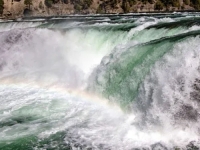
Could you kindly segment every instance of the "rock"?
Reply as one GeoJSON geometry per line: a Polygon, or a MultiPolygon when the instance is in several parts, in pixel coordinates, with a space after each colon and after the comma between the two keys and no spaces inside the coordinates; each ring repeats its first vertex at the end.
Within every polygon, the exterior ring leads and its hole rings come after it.
{"type": "MultiPolygon", "coordinates": [[[[140,0],[136,0],[134,3],[130,0],[119,0],[115,1],[103,0],[105,1],[99,0],[32,0],[32,5],[28,6],[24,4],[24,0],[4,0],[3,12],[3,16],[14,19],[19,18],[25,16],[47,16],[62,15],[78,13],[79,14],[86,14],[91,13],[89,14],[102,13],[109,13],[140,12],[153,12],[158,11],[154,9],[155,3],[158,1],[152,1],[151,3],[147,2],[143,2],[140,0]],[[51,7],[46,6],[46,1],[50,2],[51,6],[51,7]],[[28,8],[29,10],[26,9],[28,8]]],[[[181,4],[181,8],[187,10],[194,10],[194,8],[190,6],[186,5],[182,2],[181,4]]],[[[180,9],[177,7],[171,7],[173,6],[167,8],[163,7],[162,11],[170,10],[171,11],[176,11],[180,9]]],[[[193,6],[196,8],[199,8],[197,7],[193,6]]]]}
{"type": "Polygon", "coordinates": [[[31,10],[26,8],[27,9],[24,9],[23,15],[27,17],[27,16],[31,16],[32,15],[32,11],[31,10]]]}
{"type": "Polygon", "coordinates": [[[167,150],[167,147],[166,147],[160,143],[155,143],[157,144],[154,144],[151,146],[152,150],[167,150]]]}

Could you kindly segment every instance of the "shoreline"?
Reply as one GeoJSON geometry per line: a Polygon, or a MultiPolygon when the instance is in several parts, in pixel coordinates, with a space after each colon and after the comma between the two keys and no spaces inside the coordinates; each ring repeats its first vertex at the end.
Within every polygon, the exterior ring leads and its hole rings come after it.
{"type": "Polygon", "coordinates": [[[80,16],[87,15],[85,16],[92,15],[114,15],[135,14],[140,14],[144,13],[149,14],[161,13],[188,12],[199,12],[200,8],[200,4],[195,2],[187,3],[180,0],[176,3],[172,2],[168,2],[163,0],[146,0],[146,2],[139,0],[134,0],[134,2],[131,0],[117,0],[111,1],[107,0],[101,1],[103,0],[70,0],[66,1],[56,0],[51,0],[52,2],[51,4],[49,0],[31,0],[31,3],[28,3],[23,0],[0,0],[4,2],[0,4],[1,12],[0,10],[1,19],[15,19],[31,17],[38,17],[61,16],[67,16],[82,15],[80,16]]]}
{"type": "Polygon", "coordinates": [[[73,18],[82,17],[90,17],[88,16],[95,17],[99,17],[119,16],[143,16],[160,15],[170,15],[175,14],[190,13],[194,13],[200,14],[200,11],[186,10],[188,11],[165,11],[143,12],[139,12],[123,13],[105,13],[99,14],[87,13],[89,14],[82,13],[84,14],[78,13],[71,14],[57,15],[45,15],[41,16],[39,15],[25,16],[13,18],[0,17],[1,20],[11,20],[16,21],[22,19],[22,20],[35,19],[40,19],[44,18],[45,19],[60,18],[71,17],[73,20],[73,18]]]}
{"type": "MultiPolygon", "coordinates": [[[[172,12],[167,11],[165,12],[141,12],[125,13],[113,13],[97,14],[73,14],[59,15],[43,16],[29,16],[25,17],[27,16],[20,18],[23,19],[43,19],[41,18],[47,19],[58,18],[62,18],[71,17],[73,20],[73,18],[82,17],[80,18],[85,17],[100,17],[104,16],[102,17],[117,16],[142,16],[140,17],[144,16],[161,15],[166,15],[186,13],[196,13],[200,14],[200,11],[175,11],[177,12],[171,11],[172,12]]],[[[18,17],[17,19],[19,19],[18,17]]],[[[16,20],[15,18],[14,20],[16,20]]]]}

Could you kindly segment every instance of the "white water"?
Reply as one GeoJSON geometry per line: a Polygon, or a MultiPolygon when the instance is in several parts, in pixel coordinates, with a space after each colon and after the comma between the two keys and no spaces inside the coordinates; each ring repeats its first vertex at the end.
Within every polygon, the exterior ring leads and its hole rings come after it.
{"type": "MultiPolygon", "coordinates": [[[[197,79],[199,79],[199,70],[200,58],[199,54],[200,48],[199,44],[200,38],[196,37],[197,38],[190,38],[182,42],[176,44],[171,52],[164,56],[161,60],[156,63],[154,68],[152,69],[150,74],[145,80],[140,92],[141,100],[146,101],[150,100],[149,93],[152,88],[154,90],[152,95],[151,95],[151,99],[153,99],[155,103],[154,106],[163,108],[157,105],[160,105],[166,107],[166,109],[170,109],[167,107],[172,106],[176,107],[180,104],[191,105],[194,109],[198,111],[198,102],[192,98],[190,94],[194,91],[194,84],[198,84],[197,79]],[[169,102],[171,104],[165,104],[169,102]],[[176,99],[176,101],[173,100],[176,99]]],[[[174,110],[178,108],[174,108],[174,110]]]]}
{"type": "Polygon", "coordinates": [[[29,28],[36,27],[42,24],[42,22],[15,22],[9,21],[11,22],[4,22],[0,24],[0,32],[7,31],[14,29],[18,29],[29,28]]]}
{"type": "Polygon", "coordinates": [[[3,46],[0,48],[1,60],[0,58],[1,74],[1,80],[6,81],[7,78],[15,80],[19,82],[25,80],[28,82],[38,82],[49,85],[54,85],[58,84],[66,87],[75,88],[81,88],[85,87],[85,83],[93,68],[99,64],[102,58],[112,50],[117,43],[122,42],[127,40],[124,33],[118,33],[114,34],[114,36],[112,32],[106,34],[99,32],[95,31],[91,31],[85,32],[78,29],[75,29],[65,33],[58,31],[51,31],[47,29],[28,29],[24,30],[16,29],[12,31],[1,33],[0,44],[3,46]],[[98,41],[96,38],[93,37],[98,37],[98,41]]]}
{"type": "MultiPolygon", "coordinates": [[[[151,69],[150,74],[145,80],[141,87],[140,87],[138,99],[139,103],[134,108],[138,107],[141,114],[139,120],[144,123],[144,120],[141,120],[142,118],[146,120],[145,124],[149,127],[155,129],[160,133],[164,133],[164,137],[171,139],[170,143],[177,142],[175,145],[183,145],[190,141],[199,141],[199,123],[199,119],[200,110],[198,90],[199,89],[195,90],[194,85],[196,84],[198,88],[200,83],[196,80],[200,78],[199,71],[200,57],[199,55],[200,51],[200,47],[198,43],[200,42],[200,37],[188,39],[175,45],[172,51],[166,55],[159,61],[155,65],[155,67],[151,69]]],[[[200,143],[196,144],[199,146],[200,143]]]]}
{"type": "MultiPolygon", "coordinates": [[[[192,105],[192,108],[199,112],[198,102],[191,99],[192,86],[196,78],[199,79],[199,73],[198,69],[200,62],[199,54],[200,48],[198,44],[200,41],[199,37],[190,39],[176,44],[172,52],[167,54],[152,67],[150,75],[146,77],[140,89],[138,99],[143,104],[143,108],[138,104],[138,109],[128,113],[123,112],[118,106],[109,103],[108,100],[89,94],[85,90],[89,81],[88,78],[95,67],[100,64],[102,58],[110,53],[116,47],[131,46],[135,45],[138,41],[129,41],[132,35],[155,23],[151,22],[137,27],[129,32],[115,32],[109,31],[103,32],[95,30],[86,31],[79,29],[75,29],[65,32],[57,31],[53,31],[46,29],[17,29],[1,33],[0,42],[0,103],[0,123],[8,122],[17,118],[27,118],[27,121],[21,124],[16,121],[13,126],[5,126],[0,129],[0,142],[7,141],[9,142],[28,135],[34,135],[41,139],[47,138],[53,134],[61,131],[66,133],[65,142],[74,144],[79,143],[98,150],[101,144],[104,148],[120,150],[143,147],[153,149],[152,144],[160,143],[170,149],[175,146],[183,148],[192,141],[199,141],[198,124],[200,119],[194,120],[186,119],[179,114],[182,105],[192,105]],[[177,112],[180,116],[180,120],[175,119],[177,112]],[[184,91],[180,89],[183,83],[184,91]]],[[[121,50],[120,53],[115,59],[120,59],[121,50]]],[[[132,104],[134,109],[136,104],[132,104]]],[[[56,145],[60,143],[52,143],[56,145]]],[[[161,145],[161,149],[165,149],[161,145]]]]}

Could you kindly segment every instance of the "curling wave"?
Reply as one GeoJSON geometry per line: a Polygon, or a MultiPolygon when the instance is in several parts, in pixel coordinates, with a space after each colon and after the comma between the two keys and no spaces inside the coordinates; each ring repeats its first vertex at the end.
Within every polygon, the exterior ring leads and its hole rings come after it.
{"type": "Polygon", "coordinates": [[[0,22],[0,119],[0,149],[103,149],[113,150],[150,149],[192,149],[200,147],[199,118],[200,111],[199,104],[200,79],[199,74],[200,30],[198,13],[190,13],[186,14],[141,14],[81,16],[71,16],[40,18],[27,18],[17,21],[0,22]]]}

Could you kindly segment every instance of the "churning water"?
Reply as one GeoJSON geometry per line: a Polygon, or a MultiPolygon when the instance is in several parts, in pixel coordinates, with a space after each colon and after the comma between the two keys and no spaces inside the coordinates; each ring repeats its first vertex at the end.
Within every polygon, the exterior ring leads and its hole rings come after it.
{"type": "Polygon", "coordinates": [[[53,18],[27,18],[17,21],[0,22],[0,150],[7,150],[92,150],[121,150],[144,149],[148,150],[179,149],[198,149],[200,145],[200,20],[200,14],[196,13],[180,14],[145,14],[74,16],[57,17],[53,18]]]}

